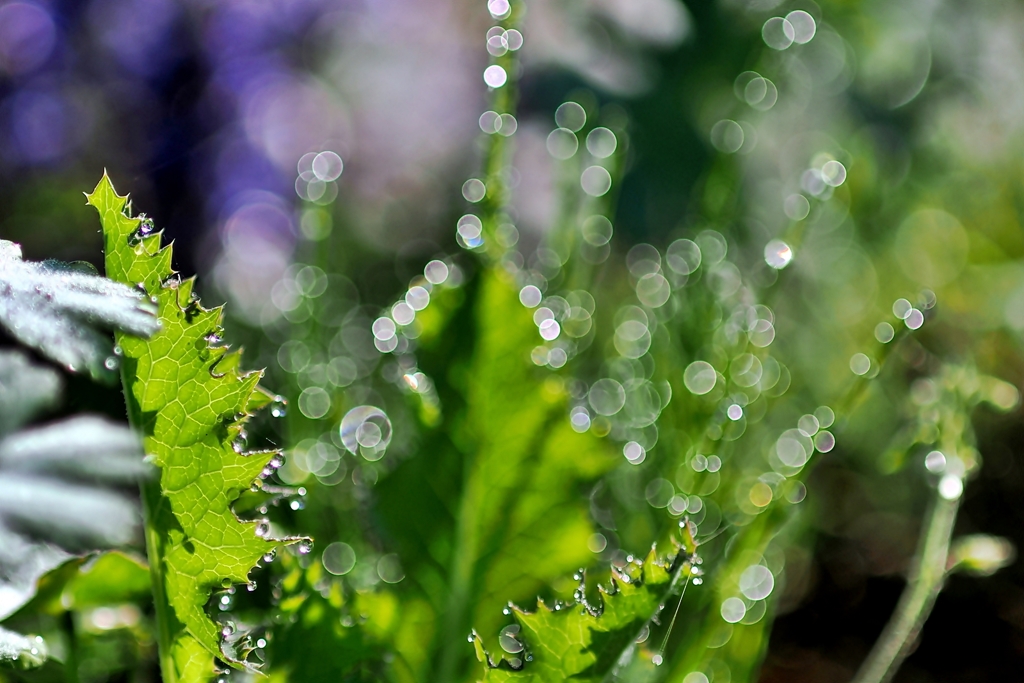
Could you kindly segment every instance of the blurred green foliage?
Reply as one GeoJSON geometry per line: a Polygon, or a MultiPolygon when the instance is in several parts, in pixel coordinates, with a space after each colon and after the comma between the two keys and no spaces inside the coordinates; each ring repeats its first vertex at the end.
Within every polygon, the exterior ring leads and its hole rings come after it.
{"type": "MultiPolygon", "coordinates": [[[[358,238],[368,210],[337,175],[338,200],[305,199],[295,211],[299,234],[290,266],[258,305],[225,323],[290,406],[250,422],[250,443],[270,440],[287,450],[272,500],[242,498],[235,513],[266,515],[274,529],[316,538],[312,554],[284,551],[254,577],[254,591],[214,594],[206,612],[244,625],[271,681],[368,680],[609,680],[735,683],[784,676],[786,656],[769,653],[770,629],[831,581],[860,596],[886,578],[913,575],[918,531],[945,489],[964,501],[947,569],[987,576],[1013,561],[1018,488],[1013,425],[1019,421],[1024,291],[1019,112],[1015,7],[999,2],[965,8],[938,3],[690,3],[691,37],[663,51],[636,48],[655,77],[653,89],[634,96],[609,91],[551,67],[519,66],[517,51],[494,48],[492,62],[513,76],[485,106],[518,119],[518,133],[485,128],[472,185],[463,186],[467,205],[450,204],[442,238],[425,216],[421,231],[436,242],[410,255],[358,238]],[[629,557],[647,557],[644,578],[613,597],[598,589],[637,566],[629,557]],[[1017,493],[997,514],[985,468],[1017,493]],[[670,571],[700,559],[702,575],[683,590],[670,571]],[[681,521],[694,524],[696,545],[678,555],[681,521]],[[614,610],[635,589],[627,615],[614,610]]],[[[41,589],[27,619],[79,673],[37,670],[39,680],[113,680],[146,670],[155,659],[152,617],[133,559],[105,554],[92,565],[66,565],[55,593],[41,589]]],[[[44,183],[20,191],[4,219],[10,227],[63,212],[71,194],[44,183]]],[[[873,622],[865,639],[839,650],[821,681],[851,676],[879,630],[873,622]]],[[[1018,634],[1024,623],[998,609],[1022,584],[1018,572],[990,598],[992,618],[1018,634]]],[[[926,632],[915,666],[936,681],[958,676],[919,658],[944,635],[926,632]]],[[[63,232],[34,236],[37,250],[60,250],[63,232]]],[[[610,20],[586,16],[609,41],[622,38],[610,20]]],[[[298,169],[309,189],[319,148],[298,169]]],[[[522,24],[518,1],[497,36],[522,24]]],[[[231,297],[232,282],[220,272],[218,286],[231,297]]]]}

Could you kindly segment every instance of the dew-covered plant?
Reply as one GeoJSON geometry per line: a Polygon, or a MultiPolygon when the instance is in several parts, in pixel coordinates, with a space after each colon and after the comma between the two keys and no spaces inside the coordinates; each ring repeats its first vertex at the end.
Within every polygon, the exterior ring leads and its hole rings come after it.
{"type": "MultiPolygon", "coordinates": [[[[807,160],[782,208],[786,222],[776,234],[754,238],[730,228],[746,202],[736,156],[751,152],[759,130],[775,125],[770,112],[790,84],[778,53],[834,40],[832,29],[802,9],[767,19],[756,69],[737,75],[737,106],[753,109],[756,126],[734,113],[708,125],[709,140],[721,156],[699,190],[694,214],[666,244],[624,246],[613,238],[618,187],[632,156],[628,122],[621,111],[583,90],[558,106],[546,145],[553,161],[557,210],[543,237],[519,232],[514,201],[517,51],[530,48],[517,23],[523,4],[488,2],[494,25],[485,35],[491,62],[482,75],[493,99],[479,121],[484,137],[479,175],[461,185],[467,211],[453,222],[460,253],[437,253],[391,302],[351,281],[344,207],[333,207],[343,164],[330,148],[306,154],[298,164],[303,241],[287,277],[275,286],[259,345],[296,404],[284,423],[293,449],[278,476],[309,489],[308,508],[337,521],[337,535],[323,544],[305,574],[293,568],[280,597],[310,632],[316,617],[340,653],[332,665],[355,676],[389,676],[397,680],[756,680],[777,607],[788,600],[786,558],[808,542],[809,526],[801,513],[816,463],[880,443],[890,472],[924,461],[940,522],[926,524],[908,595],[867,668],[864,681],[889,676],[912,643],[946,575],[960,564],[946,564],[956,505],[972,469],[970,415],[980,400],[1008,410],[1016,404],[1016,389],[964,366],[923,334],[938,311],[935,292],[912,282],[893,283],[905,297],[862,318],[875,339],[853,345],[832,329],[806,324],[808,338],[835,344],[825,382],[802,364],[803,331],[792,319],[807,312],[785,298],[810,276],[797,255],[816,252],[849,210],[852,161],[840,148],[826,148],[807,160]],[[878,402],[878,385],[895,395],[907,422],[876,439],[856,420],[878,402]],[[951,411],[949,423],[919,398],[928,385],[951,411]]],[[[311,645],[289,635],[286,648],[271,643],[267,655],[300,680],[328,670],[311,645]]]]}
{"type": "MultiPolygon", "coordinates": [[[[270,404],[275,397],[257,387],[262,372],[240,372],[240,354],[223,345],[220,309],[204,310],[194,290],[194,279],[181,279],[171,268],[172,248],[161,244],[162,236],[142,217],[132,216],[126,198],[118,195],[105,175],[87,201],[98,210],[103,225],[107,274],[118,281],[134,284],[152,298],[162,330],[145,340],[118,334],[117,341],[122,357],[122,375],[130,422],[144,434],[144,447],[160,471],[159,479],[143,487],[142,497],[146,515],[146,544],[152,582],[161,671],[164,681],[201,681],[213,677],[215,657],[239,668],[260,664],[246,662],[250,650],[258,649],[250,629],[228,620],[213,620],[204,609],[213,592],[245,585],[255,589],[250,573],[261,561],[269,561],[284,544],[301,539],[276,539],[267,520],[240,521],[232,507],[243,492],[264,493],[262,482],[281,462],[278,451],[247,451],[244,426],[255,411],[270,404]]],[[[267,497],[279,492],[266,490],[267,497]]],[[[303,541],[300,550],[310,547],[303,541]]]]}
{"type": "Polygon", "coordinates": [[[848,76],[843,40],[818,10],[773,10],[757,24],[762,40],[722,98],[715,95],[700,116],[711,159],[683,223],[650,245],[617,231],[618,203],[636,153],[629,115],[590,90],[575,90],[545,119],[555,207],[542,235],[521,227],[518,97],[523,1],[488,0],[488,105],[481,117],[480,173],[464,182],[449,246],[422,258],[398,296],[378,286],[350,229],[354,216],[335,203],[345,164],[332,148],[312,150],[297,162],[300,239],[294,261],[250,326],[200,305],[194,279],[177,276],[160,232],[103,178],[88,199],[101,218],[108,280],[54,265],[24,263],[7,243],[0,244],[0,319],[12,336],[63,365],[122,380],[128,417],[154,467],[143,467],[131,433],[88,418],[19,432],[35,408],[55,399],[54,374],[19,354],[0,362],[21,397],[0,411],[0,535],[1,599],[0,618],[19,610],[0,634],[0,658],[66,680],[101,680],[117,671],[94,664],[116,633],[129,632],[136,672],[156,661],[164,681],[323,681],[667,681],[733,683],[758,680],[775,618],[802,600],[817,518],[830,515],[814,472],[839,462],[900,486],[923,507],[919,547],[905,568],[906,591],[857,677],[863,683],[889,680],[915,644],[945,582],[955,570],[989,575],[1013,559],[1008,541],[980,533],[953,538],[960,502],[982,463],[972,421],[984,410],[1012,411],[1020,398],[995,356],[960,319],[967,298],[955,274],[963,229],[948,212],[869,197],[875,156],[841,126],[782,145],[794,107],[830,107],[848,76]],[[133,543],[134,507],[109,482],[141,477],[147,570],[138,558],[114,552],[86,562],[74,552],[133,543]],[[868,255],[857,244],[853,217],[868,224],[901,221],[893,252],[868,255]],[[241,372],[242,353],[224,346],[225,326],[246,339],[280,397],[259,388],[262,372],[241,372]],[[31,626],[47,613],[60,653],[48,660],[31,626]],[[117,328],[115,348],[91,326],[96,320],[117,328]],[[123,590],[104,590],[101,572],[122,578],[123,590]],[[65,491],[82,478],[98,477],[104,485],[65,491]]]}

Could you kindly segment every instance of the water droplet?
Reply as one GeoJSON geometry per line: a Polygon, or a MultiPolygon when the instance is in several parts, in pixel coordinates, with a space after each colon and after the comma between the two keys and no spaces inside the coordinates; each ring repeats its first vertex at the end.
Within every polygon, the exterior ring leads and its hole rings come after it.
{"type": "Polygon", "coordinates": [[[266,564],[274,561],[276,557],[276,549],[272,549],[263,555],[263,560],[266,564]]]}
{"type": "Polygon", "coordinates": [[[744,570],[739,579],[738,585],[741,592],[746,598],[753,601],[762,600],[768,597],[774,588],[775,583],[773,574],[768,568],[759,564],[749,566],[744,570]]]}
{"type": "Polygon", "coordinates": [[[764,257],[767,264],[774,269],[784,269],[792,260],[794,255],[790,246],[781,240],[772,240],[766,246],[764,250],[764,257]]]}
{"type": "Polygon", "coordinates": [[[270,531],[270,526],[269,522],[265,520],[262,520],[257,523],[255,530],[255,534],[259,537],[267,537],[270,531]]]}
{"type": "Polygon", "coordinates": [[[603,378],[595,382],[591,388],[588,398],[590,405],[598,415],[611,416],[619,412],[625,404],[626,397],[624,388],[618,381],[608,378],[603,378]]]}
{"type": "Polygon", "coordinates": [[[276,418],[281,418],[286,416],[287,412],[287,401],[282,396],[278,395],[274,397],[274,398],[270,408],[271,415],[276,418]]]}
{"type": "Polygon", "coordinates": [[[523,651],[525,647],[523,643],[519,641],[516,637],[520,630],[519,624],[513,624],[503,628],[499,635],[499,644],[503,650],[510,654],[517,654],[523,651]]]}
{"type": "Polygon", "coordinates": [[[864,353],[857,353],[852,356],[849,363],[850,368],[853,373],[860,376],[866,375],[871,369],[872,364],[870,359],[864,353]]]}
{"type": "Polygon", "coordinates": [[[138,218],[140,219],[139,226],[131,234],[128,239],[128,243],[133,246],[138,245],[144,238],[149,236],[155,232],[155,226],[153,221],[144,214],[139,214],[138,218]]]}
{"type": "Polygon", "coordinates": [[[106,358],[104,362],[104,367],[108,370],[116,370],[119,366],[119,359],[115,356],[111,356],[106,358]]]}
{"type": "Polygon", "coordinates": [[[302,540],[298,545],[297,549],[299,554],[306,555],[310,553],[313,549],[313,545],[312,541],[308,540],[302,540]]]}
{"type": "Polygon", "coordinates": [[[652,657],[652,661],[655,666],[659,666],[662,665],[663,661],[663,656],[659,654],[657,654],[652,657]]]}
{"type": "Polygon", "coordinates": [[[961,478],[954,474],[945,474],[939,482],[938,489],[940,496],[946,500],[955,500],[961,496],[963,492],[963,482],[961,478]]]}
{"type": "Polygon", "coordinates": [[[253,580],[247,583],[246,586],[248,592],[254,592],[257,588],[257,582],[253,580]]]}
{"type": "Polygon", "coordinates": [[[747,610],[746,606],[742,599],[735,597],[731,597],[724,600],[720,608],[720,613],[723,619],[728,623],[737,623],[743,618],[747,610]]]}
{"type": "Polygon", "coordinates": [[[709,393],[717,383],[717,373],[712,365],[704,361],[695,361],[688,366],[684,372],[684,384],[693,394],[702,395],[709,393]]]}
{"type": "Polygon", "coordinates": [[[383,457],[392,437],[392,425],[386,414],[380,409],[373,406],[364,405],[349,410],[342,419],[339,429],[342,443],[347,450],[355,455],[362,455],[366,460],[375,461],[383,457]]]}
{"type": "Polygon", "coordinates": [[[340,542],[334,542],[327,546],[324,551],[322,556],[321,561],[327,571],[336,576],[348,574],[354,567],[356,563],[356,558],[355,553],[351,546],[346,543],[340,542]]]}

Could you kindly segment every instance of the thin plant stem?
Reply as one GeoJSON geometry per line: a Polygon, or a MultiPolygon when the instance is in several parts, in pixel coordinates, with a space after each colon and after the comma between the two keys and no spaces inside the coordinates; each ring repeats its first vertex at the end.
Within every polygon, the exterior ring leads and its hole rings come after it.
{"type": "Polygon", "coordinates": [[[891,680],[916,641],[933,607],[947,573],[947,564],[952,534],[961,498],[959,495],[950,500],[937,493],[922,533],[920,543],[906,587],[890,620],[852,683],[885,683],[891,680]]]}
{"type": "Polygon", "coordinates": [[[68,642],[66,657],[64,662],[65,674],[67,683],[79,683],[78,666],[78,636],[76,629],[74,614],[70,611],[64,612],[63,620],[68,642]]]}
{"type": "MultiPolygon", "coordinates": [[[[467,474],[464,483],[464,493],[460,506],[450,573],[451,590],[447,600],[441,633],[441,650],[437,660],[436,681],[451,681],[457,678],[465,656],[465,634],[468,629],[472,597],[477,587],[481,534],[475,517],[487,495],[486,484],[475,479],[473,463],[467,463],[467,474]]],[[[499,133],[489,133],[482,168],[486,183],[486,195],[478,209],[484,230],[486,257],[493,261],[499,260],[505,251],[495,240],[498,224],[505,219],[510,196],[506,181],[507,171],[511,164],[512,139],[499,133]]],[[[519,60],[517,50],[509,50],[492,60],[492,64],[501,66],[509,76],[506,84],[490,92],[490,103],[496,113],[515,115],[518,98],[516,82],[519,60]]],[[[509,16],[494,23],[507,30],[517,28],[524,9],[523,0],[513,0],[509,16]]]]}
{"type": "MultiPolygon", "coordinates": [[[[163,539],[158,528],[162,496],[159,478],[141,481],[140,487],[147,557],[150,573],[157,635],[158,655],[163,683],[178,683],[177,669],[172,656],[174,638],[181,627],[167,598],[163,558],[163,539]]],[[[122,365],[121,376],[128,420],[133,429],[140,430],[142,422],[137,403],[131,395],[124,367],[122,365]]]]}

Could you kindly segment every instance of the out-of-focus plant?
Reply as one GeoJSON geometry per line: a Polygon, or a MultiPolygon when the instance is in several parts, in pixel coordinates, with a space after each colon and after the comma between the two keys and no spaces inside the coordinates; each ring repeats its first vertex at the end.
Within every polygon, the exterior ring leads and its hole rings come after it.
{"type": "MultiPolygon", "coordinates": [[[[159,480],[143,487],[147,551],[152,582],[161,670],[164,682],[209,680],[215,674],[214,657],[245,669],[249,652],[258,649],[250,629],[225,619],[212,620],[204,609],[213,591],[233,590],[236,585],[256,586],[249,574],[260,561],[270,561],[281,546],[301,539],[275,539],[267,520],[240,521],[233,507],[244,490],[270,498],[279,492],[260,485],[281,463],[279,451],[246,451],[245,424],[253,413],[276,399],[256,386],[262,373],[239,371],[240,354],[225,347],[221,327],[222,310],[205,310],[193,290],[194,279],[181,280],[171,268],[172,248],[161,244],[162,235],[143,217],[132,216],[126,197],[118,196],[106,175],[87,199],[98,210],[104,231],[107,274],[120,282],[135,283],[153,298],[161,331],[146,341],[119,334],[117,340],[122,356],[122,374],[130,422],[145,433],[144,447],[160,470],[159,480]]],[[[304,539],[299,552],[308,552],[310,542],[304,539]]]]}
{"type": "MultiPolygon", "coordinates": [[[[858,676],[864,683],[889,679],[911,648],[951,572],[991,574],[1014,558],[1009,540],[982,534],[953,538],[960,502],[981,465],[971,421],[987,409],[1012,410],[1019,399],[1011,380],[1018,357],[1023,246],[1010,229],[1014,193],[992,189],[985,209],[955,191],[967,171],[942,175],[933,159],[970,160],[975,149],[945,150],[938,138],[961,140],[961,118],[948,112],[923,126],[914,107],[945,92],[928,85],[955,72],[918,27],[947,18],[864,10],[865,21],[850,20],[850,7],[724,3],[694,10],[696,28],[724,22],[743,40],[704,46],[691,71],[666,62],[664,88],[637,103],[578,87],[551,107],[554,123],[518,108],[521,52],[572,66],[594,85],[639,95],[649,72],[633,45],[639,15],[618,2],[591,3],[579,16],[536,3],[531,21],[578,21],[589,37],[581,49],[540,36],[547,25],[523,23],[522,1],[488,0],[486,110],[480,117],[479,175],[460,184],[467,207],[453,216],[452,249],[401,257],[398,273],[409,281],[396,298],[353,236],[388,220],[344,192],[345,163],[331,122],[320,121],[324,141],[298,159],[296,234],[262,229],[286,213],[278,200],[249,194],[227,221],[216,279],[241,305],[252,346],[288,400],[271,403],[272,422],[250,415],[255,376],[237,375],[237,355],[222,357],[220,318],[192,301],[193,282],[170,279],[170,254],[107,186],[95,198],[108,222],[108,273],[158,296],[167,331],[147,342],[121,340],[130,415],[162,469],[161,484],[146,488],[159,658],[166,681],[211,676],[213,656],[234,664],[263,662],[272,681],[343,680],[754,681],[776,616],[798,604],[807,589],[808,549],[818,532],[856,533],[827,476],[837,470],[866,482],[859,522],[888,507],[924,518],[917,554],[890,558],[893,572],[907,571],[908,588],[858,676]],[[317,536],[317,552],[287,552],[250,577],[265,536],[288,535],[298,528],[317,536]],[[279,469],[242,458],[241,423],[287,444],[279,469]],[[625,62],[592,60],[591,37],[629,52],[625,62]],[[224,371],[232,388],[222,409],[209,409],[224,371]],[[682,133],[700,136],[682,158],[682,133]],[[226,548],[237,552],[225,563],[209,559],[226,548]],[[251,596],[230,584],[252,578],[251,596]],[[209,528],[196,521],[215,506],[209,528]]],[[[284,86],[275,83],[250,99],[247,135],[282,157],[284,86]]],[[[145,644],[139,619],[102,620],[97,612],[127,598],[66,589],[60,597],[145,644]]],[[[671,42],[686,34],[689,14],[639,2],[658,10],[663,26],[644,29],[671,42]]],[[[436,197],[395,212],[428,220],[445,203],[436,197]]],[[[864,534],[868,544],[893,531],[877,524],[864,534]]],[[[391,172],[404,178],[423,176],[415,164],[391,172]]],[[[298,107],[317,86],[290,90],[298,107]]],[[[422,186],[444,186],[441,172],[422,186]]]]}
{"type": "MultiPolygon", "coordinates": [[[[772,618],[786,585],[786,556],[808,538],[807,518],[799,514],[815,462],[871,444],[892,473],[925,448],[944,452],[954,464],[967,447],[971,411],[982,398],[1007,410],[1016,404],[1015,389],[997,381],[995,394],[954,392],[949,423],[911,438],[891,421],[869,438],[861,416],[878,406],[877,385],[897,392],[909,373],[922,387],[961,372],[983,384],[994,382],[963,369],[922,327],[937,314],[935,292],[958,266],[958,227],[942,213],[911,212],[900,232],[903,277],[883,282],[887,290],[919,292],[879,311],[876,289],[856,289],[857,273],[875,267],[858,253],[847,254],[850,215],[857,205],[858,158],[834,140],[808,139],[783,159],[802,167],[782,184],[770,224],[750,233],[730,226],[765,209],[747,196],[762,165],[773,161],[772,133],[804,93],[798,66],[825,54],[810,81],[850,83],[844,41],[820,16],[798,8],[762,19],[763,44],[725,98],[710,99],[706,134],[718,155],[697,192],[692,218],[661,248],[643,243],[613,257],[617,187],[634,157],[627,116],[584,90],[558,106],[547,141],[557,201],[551,224],[540,239],[516,228],[514,147],[517,136],[516,54],[530,45],[517,28],[521,3],[488,3],[495,25],[485,35],[492,61],[482,74],[494,98],[479,122],[484,135],[480,174],[461,187],[470,209],[456,221],[456,241],[469,255],[436,254],[396,300],[384,306],[345,277],[343,214],[321,199],[306,205],[298,260],[271,295],[281,317],[264,327],[296,406],[285,421],[294,450],[278,476],[309,489],[308,507],[338,521],[337,537],[315,556],[307,578],[282,583],[281,604],[296,605],[307,634],[317,613],[325,630],[331,615],[347,626],[336,634],[340,669],[405,680],[562,679],[575,674],[594,680],[754,680],[765,652],[772,618]],[[609,592],[656,540],[653,557],[676,570],[700,559],[701,575],[682,596],[682,581],[669,581],[667,594],[622,623],[609,592]],[[831,322],[795,324],[808,308],[830,305],[855,312],[873,341],[854,343],[831,322]],[[695,529],[692,555],[678,552],[680,522],[695,529]],[[462,639],[472,624],[481,669],[474,669],[462,639]],[[836,353],[800,354],[811,339],[831,343],[836,353]],[[507,603],[539,596],[544,601],[533,615],[507,603]],[[567,639],[561,619],[594,621],[567,639]],[[559,432],[597,437],[595,447],[559,438],[559,432]],[[932,230],[951,235],[947,245],[928,245],[932,230]],[[634,637],[600,639],[627,624],[634,637]],[[374,643],[361,658],[348,643],[374,643]],[[584,582],[568,577],[576,566],[588,569],[584,582]]],[[[894,617],[921,624],[944,577],[953,517],[948,514],[938,547],[927,533],[911,581],[915,598],[894,617]]],[[[343,167],[338,154],[326,149],[300,159],[298,187],[337,183],[343,167]]],[[[288,635],[286,647],[269,646],[268,657],[300,680],[312,651],[288,635]]],[[[969,468],[953,496],[948,478],[935,482],[943,500],[959,500],[969,468]]],[[[881,639],[907,648],[915,633],[881,639]]]]}
{"type": "MultiPolygon", "coordinates": [[[[83,415],[28,429],[28,422],[59,403],[62,381],[57,372],[15,348],[0,351],[0,621],[0,672],[56,665],[49,660],[51,648],[41,635],[26,636],[9,629],[32,630],[39,583],[64,585],[77,570],[84,554],[92,550],[129,545],[139,536],[138,506],[118,486],[150,476],[138,439],[129,429],[97,417],[83,415]]],[[[127,335],[150,336],[160,327],[150,303],[132,288],[102,278],[82,264],[24,262],[18,244],[0,239],[0,323],[15,340],[73,371],[86,370],[97,379],[111,379],[121,359],[102,330],[116,327],[127,335]]],[[[73,648],[59,658],[74,667],[73,648]]]]}

